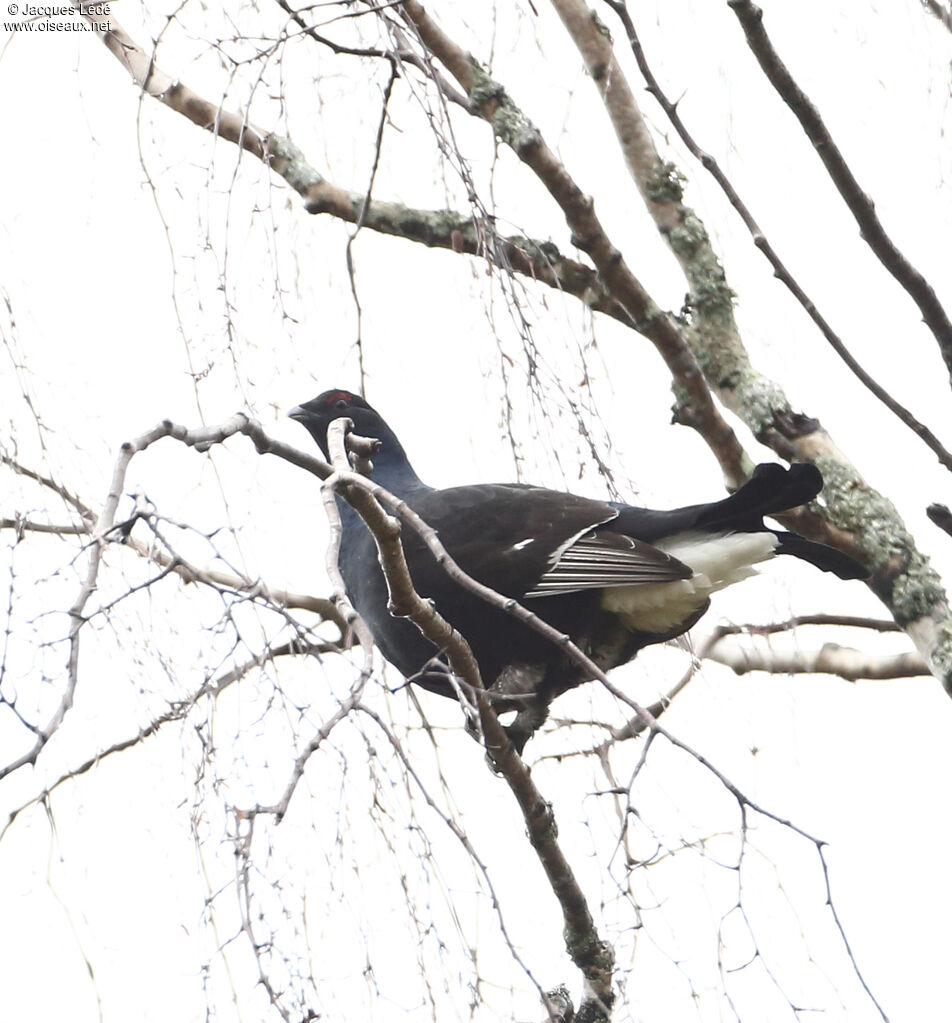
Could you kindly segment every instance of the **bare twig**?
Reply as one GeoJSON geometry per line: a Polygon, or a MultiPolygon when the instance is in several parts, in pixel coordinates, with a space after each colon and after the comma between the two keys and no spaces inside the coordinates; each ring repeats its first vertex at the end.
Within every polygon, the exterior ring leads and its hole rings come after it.
{"type": "Polygon", "coordinates": [[[87,505],[66,487],[52,478],[26,466],[0,449],[0,463],[7,465],[17,474],[33,480],[45,488],[56,494],[71,508],[77,512],[90,529],[95,525],[97,518],[95,511],[87,505]]]}
{"type": "MultiPolygon", "coordinates": [[[[87,603],[96,589],[104,551],[113,540],[117,507],[123,492],[126,473],[133,456],[168,436],[203,451],[237,433],[245,433],[253,440],[259,452],[279,454],[287,460],[311,471],[326,475],[331,469],[323,461],[269,438],[259,425],[241,412],[221,424],[190,430],[167,419],[145,433],[121,446],[103,508],[92,527],[85,578],[69,611],[67,678],[61,700],[45,725],[35,730],[35,739],[30,749],[0,768],[0,779],[29,764],[34,764],[50,738],[59,728],[72,706],[79,679],[80,645],[87,603]]],[[[73,506],[88,512],[86,506],[57,483],[19,465],[16,469],[67,498],[73,506]]],[[[326,613],[345,630],[345,624],[330,602],[303,596],[297,604],[326,613]]],[[[204,575],[178,562],[166,552],[155,559],[188,580],[201,579],[204,575]]],[[[218,585],[235,585],[237,589],[246,587],[249,581],[219,573],[209,573],[203,578],[218,585]]],[[[251,583],[250,589],[261,594],[269,593],[263,584],[251,583]]]]}
{"type": "Polygon", "coordinates": [[[539,992],[541,999],[545,1002],[546,996],[519,949],[510,936],[500,901],[497,897],[486,863],[478,853],[471,840],[458,824],[440,808],[433,799],[403,747],[391,730],[378,714],[366,705],[360,705],[358,709],[363,714],[371,719],[385,736],[401,762],[407,774],[414,782],[429,807],[439,818],[456,839],[477,868],[488,888],[501,933],[513,957],[539,992]]]}
{"type": "MultiPolygon", "coordinates": [[[[34,764],[51,737],[59,728],[73,704],[79,676],[79,660],[81,632],[85,622],[84,611],[86,604],[96,589],[103,551],[107,543],[107,535],[114,525],[116,510],[122,491],[122,482],[126,467],[134,452],[132,444],[125,444],[122,449],[114,469],[112,480],[104,505],[93,530],[85,576],[76,598],[69,609],[67,680],[60,701],[45,725],[36,730],[33,744],[29,749],[0,768],[0,780],[24,766],[34,764]]],[[[31,473],[32,477],[65,496],[65,491],[54,483],[31,473]]]]}
{"type": "MultiPolygon", "coordinates": [[[[346,624],[339,616],[332,602],[326,599],[269,586],[262,581],[219,570],[191,565],[179,556],[146,543],[133,536],[124,523],[121,541],[123,547],[135,551],[138,555],[190,583],[197,582],[246,594],[286,608],[311,611],[335,623],[344,632],[346,624]]],[[[93,535],[98,519],[96,513],[66,487],[13,459],[0,454],[1,460],[19,474],[36,481],[59,495],[83,517],[83,524],[53,525],[20,518],[0,518],[0,529],[6,528],[58,535],[93,535]]],[[[199,447],[208,444],[208,435],[165,422],[151,432],[149,444],[167,434],[199,447]]],[[[257,425],[248,421],[247,432],[253,433],[257,425]]],[[[106,538],[110,540],[119,539],[110,532],[106,538]]]]}
{"type": "Polygon", "coordinates": [[[24,518],[17,517],[13,518],[0,518],[0,529],[11,529],[20,534],[27,532],[33,532],[57,535],[84,535],[89,533],[89,527],[84,524],[75,524],[61,525],[39,522],[24,518]]]}
{"type": "Polygon", "coordinates": [[[365,197],[362,202],[353,232],[349,235],[345,249],[345,259],[356,312],[356,337],[355,342],[358,360],[360,381],[362,390],[366,377],[364,363],[364,349],[362,333],[363,312],[357,287],[353,250],[354,243],[365,222],[379,165],[382,148],[384,131],[389,115],[389,106],[393,88],[397,74],[396,66],[392,65],[388,81],[383,93],[381,111],[375,141],[374,156],[365,197]]]}
{"type": "Polygon", "coordinates": [[[952,512],[945,504],[935,503],[929,505],[926,510],[929,518],[933,523],[945,532],[952,536],[952,512]]]}
{"type": "Polygon", "coordinates": [[[414,589],[400,539],[400,522],[385,512],[381,501],[394,508],[403,520],[424,537],[452,578],[457,572],[467,580],[467,585],[491,596],[494,603],[506,599],[462,574],[428,526],[404,504],[368,479],[346,468],[347,459],[342,440],[350,420],[335,420],[327,433],[330,450],[335,451],[335,472],[324,485],[340,493],[358,511],[376,541],[379,559],[387,578],[392,614],[411,619],[431,643],[446,654],[453,671],[466,683],[467,692],[476,704],[485,746],[495,770],[505,778],[523,813],[530,840],[563,911],[567,950],[585,978],[590,1003],[600,1005],[600,1017],[607,1020],[614,997],[611,984],[614,960],[610,947],[599,937],[586,899],[557,840],[557,829],[552,808],[535,786],[527,768],[506,735],[483,686],[478,667],[468,643],[440,614],[431,602],[423,600],[414,589]]]}
{"type": "Polygon", "coordinates": [[[947,29],[952,31],[952,10],[940,3],[939,0],[922,0],[923,7],[938,20],[947,29]]]}
{"type": "Polygon", "coordinates": [[[830,626],[866,629],[877,632],[896,632],[903,631],[895,621],[884,619],[874,619],[862,616],[827,614],[806,614],[794,616],[782,621],[763,624],[721,624],[714,630],[713,638],[717,639],[729,635],[757,635],[764,636],[789,631],[806,626],[830,626]]]}
{"type": "Polygon", "coordinates": [[[913,300],[936,340],[947,369],[952,377],[952,323],[930,284],[911,264],[889,237],[876,212],[873,201],[862,189],[835,143],[817,109],[797,83],[775,49],[764,27],[762,10],[749,0],[727,0],[740,22],[750,48],[771,84],[799,122],[860,229],[863,238],[883,265],[913,300]]]}
{"type": "Polygon", "coordinates": [[[167,724],[183,720],[202,699],[216,697],[253,670],[282,656],[320,655],[340,649],[334,643],[309,643],[297,637],[286,643],[268,647],[261,653],[225,673],[205,682],[192,694],[171,704],[167,710],[139,729],[135,734],[111,744],[62,774],[39,793],[12,811],[0,832],[0,840],[18,817],[31,806],[44,801],[64,783],[77,779],[116,754],[121,753],[140,744],[157,733],[167,724]]]}
{"type": "MultiPolygon", "coordinates": [[[[590,1019],[607,1019],[613,999],[610,983],[611,951],[599,940],[583,897],[553,837],[554,825],[551,810],[538,793],[522,761],[508,741],[496,747],[496,736],[504,736],[488,701],[481,697],[478,702],[487,748],[497,770],[506,777],[523,810],[530,836],[566,915],[567,937],[576,933],[569,930],[573,922],[585,922],[585,943],[576,947],[567,941],[568,950],[585,975],[589,988],[578,1013],[590,1019]],[[565,890],[570,877],[572,888],[565,890]]],[[[703,755],[665,729],[653,714],[611,683],[607,677],[571,640],[515,601],[498,594],[463,572],[442,546],[435,532],[404,502],[362,476],[341,473],[341,486],[347,487],[346,498],[356,507],[369,502],[355,500],[355,490],[363,490],[366,496],[391,508],[420,536],[450,579],[495,607],[510,614],[557,645],[583,669],[635,712],[636,720],[643,722],[650,740],[659,735],[703,765],[737,801],[743,815],[748,809],[776,822],[811,842],[822,855],[822,841],[797,825],[753,801],[703,755]]],[[[365,520],[372,533],[380,525],[384,535],[377,541],[391,593],[411,582],[390,577],[389,569],[406,570],[400,559],[384,559],[385,548],[399,535],[380,508],[365,520]]],[[[866,984],[844,936],[844,942],[855,971],[881,1016],[882,1011],[866,984]]],[[[417,623],[430,638],[429,623],[422,618],[417,623]]]]}
{"type": "MultiPolygon", "coordinates": [[[[659,718],[696,675],[711,646],[717,641],[713,636],[706,638],[692,655],[690,664],[676,684],[672,687],[659,699],[646,708],[649,714],[655,719],[659,718]]],[[[610,738],[594,751],[603,760],[605,750],[614,742],[633,738],[644,733],[649,726],[647,717],[638,713],[622,726],[610,728],[610,738]]]]}
{"type": "Polygon", "coordinates": [[[676,132],[691,153],[714,178],[750,233],[754,244],[764,255],[773,269],[775,276],[785,285],[844,363],[865,387],[930,448],[944,467],[952,471],[952,455],[931,431],[871,376],[855,358],[783,262],[742,199],[713,156],[702,150],[686,127],[676,104],[667,97],[649,65],[625,0],[605,0],[618,17],[624,28],[633,54],[650,92],[662,108],[676,132]]]}
{"type": "Polygon", "coordinates": [[[559,206],[577,246],[589,255],[609,292],[627,312],[636,330],[654,343],[691,407],[691,422],[715,454],[727,478],[738,485],[753,467],[734,432],[715,406],[696,359],[673,318],[658,308],[627,264],[596,215],[592,198],[585,194],[545,142],[540,132],[502,87],[482,70],[473,57],[451,40],[417,0],[407,0],[402,9],[428,49],[446,67],[469,96],[471,111],[492,125],[495,136],[518,156],[534,173],[559,206]]]}
{"type": "MultiPolygon", "coordinates": [[[[388,60],[394,70],[406,65],[419,69],[427,78],[434,78],[433,70],[422,57],[408,47],[401,47],[390,50],[368,47],[354,47],[341,44],[318,32],[314,27],[307,24],[299,11],[294,11],[285,0],[276,0],[277,4],[303,31],[311,39],[335,53],[363,57],[369,57],[388,60]]],[[[437,75],[435,79],[441,91],[448,101],[465,108],[468,102],[465,96],[455,88],[445,77],[437,75]]]]}

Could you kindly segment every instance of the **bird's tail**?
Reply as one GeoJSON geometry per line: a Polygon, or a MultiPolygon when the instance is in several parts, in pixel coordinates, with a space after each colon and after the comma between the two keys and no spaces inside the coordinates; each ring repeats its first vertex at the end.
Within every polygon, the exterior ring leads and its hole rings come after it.
{"type": "MultiPolygon", "coordinates": [[[[807,503],[819,494],[823,485],[822,474],[813,464],[797,463],[787,468],[775,463],[757,465],[750,479],[731,496],[706,508],[697,523],[700,528],[713,531],[759,531],[764,529],[763,516],[772,516],[807,503]]],[[[771,530],[781,541],[775,553],[793,555],[812,564],[819,569],[832,572],[842,579],[859,579],[868,577],[868,571],[853,558],[829,546],[809,540],[789,532],[771,530]]]]}
{"type": "Polygon", "coordinates": [[[869,578],[869,571],[852,557],[828,545],[809,540],[793,533],[776,530],[772,530],[781,542],[774,553],[792,555],[808,562],[821,570],[832,572],[843,580],[869,578]]]}
{"type": "Polygon", "coordinates": [[[698,526],[712,531],[721,529],[738,530],[762,528],[762,518],[766,515],[773,515],[805,504],[817,496],[823,485],[822,475],[816,467],[807,463],[797,463],[786,469],[777,463],[766,463],[757,466],[748,481],[729,497],[709,505],[698,520],[698,526]]]}

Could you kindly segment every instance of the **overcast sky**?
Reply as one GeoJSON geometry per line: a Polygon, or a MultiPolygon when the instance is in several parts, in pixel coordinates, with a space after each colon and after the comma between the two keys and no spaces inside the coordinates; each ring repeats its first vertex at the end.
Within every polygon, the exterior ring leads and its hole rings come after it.
{"type": "MultiPolygon", "coordinates": [[[[287,187],[183,119],[141,99],[121,67],[92,33],[9,33],[1,56],[0,281],[6,306],[0,390],[2,433],[23,462],[41,467],[96,507],[104,500],[118,445],[166,417],[195,426],[247,408],[277,436],[308,449],[311,442],[283,411],[330,386],[359,387],[356,308],[344,257],[349,228],[307,214],[287,187]]],[[[0,843],[0,1016],[9,1020],[183,1019],[266,1019],[267,1003],[237,929],[237,902],[211,896],[235,882],[228,808],[268,801],[287,779],[289,737],[313,734],[351,684],[352,669],[302,662],[218,703],[213,779],[198,776],[203,754],[191,727],[174,728],[68,785],[17,820],[0,843]]],[[[594,432],[630,499],[663,506],[720,497],[718,469],[696,436],[670,423],[668,376],[648,343],[552,294],[529,289],[518,297],[536,342],[553,421],[545,424],[525,389],[523,341],[500,286],[476,263],[362,232],[353,244],[368,395],[398,431],[421,476],[435,485],[521,477],[597,495],[605,489],[560,393],[591,373],[594,432]],[[501,377],[506,372],[520,462],[506,436],[501,377]]],[[[672,708],[665,722],[762,804],[827,843],[833,899],[864,976],[893,1021],[945,1019],[952,919],[949,702],[934,679],[852,684],[827,677],[738,677],[711,664],[672,708]]],[[[537,995],[503,947],[478,874],[408,786],[364,721],[323,760],[285,823],[267,832],[262,891],[280,891],[269,910],[300,909],[327,1018],[418,1018],[417,963],[458,974],[434,1000],[469,1019],[460,954],[483,941],[487,1015],[537,1018],[537,995]],[[430,911],[443,949],[408,932],[401,883],[430,911]],[[400,854],[387,858],[388,831],[364,809],[382,798],[400,854]],[[414,844],[416,827],[432,847],[429,861],[414,844]]],[[[727,170],[798,277],[867,367],[949,441],[948,380],[930,338],[887,273],[876,267],[789,115],[761,84],[727,5],[687,1],[640,8],[646,48],[686,117],[727,170]]],[[[899,244],[949,304],[949,35],[914,3],[763,3],[771,30],[899,244]]],[[[648,921],[639,938],[605,866],[616,810],[593,792],[610,787],[594,762],[541,760],[535,770],[591,898],[632,962],[624,1019],[727,1019],[708,940],[732,902],[731,840],[710,837],[737,827],[736,807],[696,764],[669,750],[654,757],[638,809],[667,844],[712,838],[683,878],[663,865],[638,882],[648,921]]],[[[927,523],[924,507],[950,494],[932,456],[857,387],[771,275],[710,182],[673,147],[738,294],[738,321],[759,368],[782,381],[796,407],[818,417],[867,478],[890,496],[940,571],[952,568],[948,537],[927,523]]],[[[528,10],[467,26],[455,4],[444,17],[530,113],[624,241],[630,263],[663,306],[678,309],[686,286],[655,240],[584,75],[545,4],[537,21],[528,10]]],[[[200,681],[224,641],[200,630],[221,610],[186,592],[147,597],[96,627],[70,724],[37,764],[0,783],[0,821],[70,767],[135,730],[200,681]]],[[[271,585],[325,594],[323,521],[315,480],[284,465],[265,462],[238,437],[210,461],[167,441],[136,461],[126,485],[204,533],[226,524],[237,532],[222,548],[271,585]]],[[[852,974],[828,911],[815,848],[769,823],[750,836],[765,965],[830,1019],[878,1019],[852,974]]],[[[517,943],[544,984],[576,980],[560,949],[560,930],[501,785],[457,729],[456,709],[428,702],[424,711],[445,728],[439,759],[411,735],[427,783],[450,778],[451,802],[488,866],[517,943]]],[[[383,75],[353,82],[326,56],[295,46],[282,69],[289,88],[279,103],[277,70],[254,96],[253,122],[287,132],[339,184],[359,190],[368,181],[383,75]]],[[[18,693],[62,679],[64,621],[83,563],[67,544],[22,552],[0,535],[11,577],[42,580],[19,594],[8,665],[18,693]]],[[[711,620],[766,621],[817,611],[884,616],[867,589],[784,563],[719,601],[711,620]]],[[[395,101],[376,187],[379,197],[433,207],[460,193],[439,171],[420,109],[403,93],[395,101]]],[[[523,170],[504,152],[494,166],[484,130],[460,128],[481,186],[493,178],[502,228],[543,237],[556,232],[553,206],[519,181],[523,170]]],[[[189,7],[159,52],[161,66],[216,99],[230,83],[189,7]]],[[[654,649],[617,674],[643,703],[681,674],[683,653],[654,649]]],[[[791,1019],[787,1004],[763,977],[735,990],[741,1019],[791,1019]]],[[[588,689],[556,704],[557,717],[625,713],[588,689]]],[[[113,5],[131,34],[145,44],[167,12],[113,5]]],[[[378,687],[373,707],[399,729],[415,718],[406,696],[378,687]]],[[[723,927],[737,965],[745,959],[745,929],[731,917],[723,927]]],[[[137,570],[117,557],[106,585],[120,592],[137,570]]],[[[527,756],[555,752],[558,736],[533,740],[527,756]]],[[[836,642],[868,644],[863,634],[837,633],[836,642]]],[[[812,649],[825,637],[800,633],[794,641],[812,649]]],[[[193,538],[197,557],[214,557],[212,546],[193,538]]],[[[649,118],[664,131],[661,111],[644,100],[649,118]]],[[[240,73],[227,105],[242,102],[240,73]]],[[[879,647],[909,649],[900,636],[879,647]]]]}

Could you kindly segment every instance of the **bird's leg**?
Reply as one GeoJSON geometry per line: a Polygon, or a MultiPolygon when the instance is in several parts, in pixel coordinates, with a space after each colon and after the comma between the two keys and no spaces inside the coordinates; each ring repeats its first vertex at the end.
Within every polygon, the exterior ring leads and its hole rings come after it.
{"type": "Polygon", "coordinates": [[[530,698],[526,698],[526,705],[518,711],[515,718],[509,725],[505,726],[505,730],[516,751],[521,755],[526,743],[544,722],[548,715],[550,700],[540,693],[530,698]]]}
{"type": "Polygon", "coordinates": [[[509,709],[517,708],[515,719],[504,727],[516,750],[520,755],[527,741],[545,721],[551,697],[543,695],[544,689],[545,670],[542,666],[525,663],[514,663],[506,666],[500,673],[489,688],[490,695],[497,698],[505,697],[509,709]]]}

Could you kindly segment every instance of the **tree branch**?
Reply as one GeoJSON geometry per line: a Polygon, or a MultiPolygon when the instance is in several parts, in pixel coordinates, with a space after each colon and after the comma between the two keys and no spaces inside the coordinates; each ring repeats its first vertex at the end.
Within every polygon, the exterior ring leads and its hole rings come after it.
{"type": "MultiPolygon", "coordinates": [[[[270,586],[261,580],[209,568],[192,565],[176,554],[143,541],[131,534],[132,522],[115,524],[107,537],[110,542],[117,541],[143,558],[177,576],[187,583],[199,582],[220,589],[235,591],[289,609],[310,611],[335,624],[341,631],[341,642],[348,626],[330,600],[270,586]]],[[[53,480],[5,456],[2,460],[17,472],[68,498],[70,503],[85,518],[83,523],[60,525],[37,522],[19,517],[0,519],[0,528],[56,535],[94,536],[98,518],[88,505],[53,480]]],[[[185,441],[199,433],[164,423],[147,435],[159,440],[168,426],[169,434],[185,441]]],[[[205,443],[203,434],[194,444],[200,446],[205,443]]]]}
{"type": "Polygon", "coordinates": [[[254,155],[299,193],[308,213],[325,215],[387,235],[432,247],[483,258],[504,271],[520,274],[577,298],[593,309],[633,327],[637,321],[611,296],[594,269],[563,254],[553,242],[519,235],[500,236],[491,223],[448,209],[423,209],[368,197],[362,193],[337,186],[319,172],[289,138],[254,127],[235,112],[226,111],[163,72],[113,18],[111,31],[101,37],[146,94],[186,117],[200,127],[254,155]]]}
{"type": "Polygon", "coordinates": [[[929,518],[935,525],[951,536],[952,536],[952,512],[946,505],[939,503],[933,503],[928,506],[926,510],[929,518]]]}
{"type": "Polygon", "coordinates": [[[718,638],[729,635],[751,635],[764,636],[789,631],[806,626],[831,626],[867,629],[878,632],[895,632],[902,631],[899,625],[892,620],[874,619],[862,616],[827,614],[806,614],[794,616],[783,621],[764,624],[723,624],[718,626],[714,632],[714,637],[718,638]]]}
{"type": "MultiPolygon", "coordinates": [[[[527,769],[510,743],[494,746],[495,736],[503,733],[484,693],[480,692],[478,704],[488,752],[497,770],[505,777],[522,808],[530,836],[566,917],[566,944],[570,954],[585,976],[587,990],[576,1019],[590,1021],[608,1021],[614,995],[611,989],[612,950],[599,940],[583,897],[555,839],[555,824],[551,809],[534,787],[527,769]],[[581,942],[572,925],[576,919],[586,923],[581,942]]],[[[451,579],[494,606],[519,619],[557,645],[620,700],[632,708],[648,730],[647,746],[655,736],[661,736],[696,760],[736,799],[744,820],[749,809],[776,822],[813,843],[824,865],[821,841],[798,826],[755,803],[706,758],[664,728],[651,713],[612,684],[603,672],[570,640],[512,599],[501,596],[463,572],[441,545],[437,536],[404,502],[363,477],[348,473],[341,482],[364,490],[373,499],[390,507],[421,537],[451,579]]],[[[827,900],[857,976],[875,1005],[879,1007],[859,970],[831,900],[827,900]]],[[[373,518],[384,526],[387,534],[378,551],[387,545],[392,528],[375,510],[373,518]]],[[[401,588],[406,581],[392,580],[388,574],[388,586],[401,588]]],[[[380,559],[386,573],[389,567],[399,567],[399,557],[391,566],[380,559]]],[[[426,631],[425,617],[416,623],[426,631]]],[[[556,999],[558,1009],[562,999],[556,999]]]]}
{"type": "Polygon", "coordinates": [[[914,301],[937,342],[941,354],[952,379],[952,323],[931,286],[904,256],[890,238],[875,211],[874,203],[862,189],[833,140],[818,110],[798,85],[776,51],[763,25],[763,11],[749,0],[727,0],[740,22],[750,48],[765,74],[783,101],[798,120],[860,229],[861,235],[882,264],[914,301]]]}
{"type": "Polygon", "coordinates": [[[536,787],[527,768],[501,726],[480,676],[479,667],[465,638],[443,618],[432,601],[424,600],[416,593],[403,552],[400,521],[409,523],[437,554],[439,562],[453,578],[464,577],[468,585],[492,595],[493,603],[506,600],[462,573],[428,527],[405,504],[363,476],[350,470],[342,433],[353,424],[343,418],[332,422],[327,433],[335,472],[324,481],[325,492],[339,493],[357,510],[373,536],[389,590],[392,615],[409,618],[438,650],[446,654],[453,672],[464,682],[478,712],[484,745],[496,771],[505,778],[522,811],[531,842],[564,915],[566,950],[585,977],[590,1018],[608,1020],[614,997],[611,984],[614,961],[610,946],[599,937],[587,901],[557,840],[558,832],[552,808],[536,787]],[[399,512],[399,521],[386,513],[381,500],[399,512]]]}
{"type": "MultiPolygon", "coordinates": [[[[165,420],[138,437],[121,445],[102,510],[90,527],[86,573],[79,591],[69,611],[67,682],[59,703],[45,726],[35,729],[35,739],[30,749],[0,768],[0,780],[29,764],[34,764],[51,737],[59,728],[72,706],[79,680],[80,643],[83,627],[87,620],[85,609],[97,586],[104,551],[109,544],[128,538],[117,531],[116,514],[129,464],[134,456],[167,436],[203,451],[237,433],[249,435],[260,453],[274,453],[299,466],[326,475],[331,469],[324,462],[268,437],[259,425],[241,412],[220,424],[191,430],[165,420]]],[[[224,573],[197,571],[167,552],[151,552],[135,543],[140,553],[189,581],[202,580],[214,585],[230,587],[266,597],[275,596],[264,585],[224,573]]],[[[329,601],[302,595],[283,593],[290,603],[325,615],[338,624],[344,637],[346,623],[329,601]]],[[[60,494],[88,518],[92,514],[86,506],[56,482],[3,457],[15,470],[60,494]]]]}
{"type": "Polygon", "coordinates": [[[947,29],[952,31],[952,12],[937,0],[922,0],[923,7],[938,20],[947,29]]]}
{"type": "MultiPolygon", "coordinates": [[[[704,377],[716,383],[718,397],[749,424],[757,436],[786,458],[816,462],[827,482],[823,497],[827,509],[784,516],[784,521],[806,536],[833,544],[865,561],[873,570],[872,587],[912,638],[948,690],[952,693],[952,628],[942,583],[918,551],[893,507],[864,482],[815,419],[794,412],[779,387],[754,371],[740,341],[699,347],[697,359],[673,320],[657,308],[632,273],[596,218],[592,200],[580,190],[537,131],[499,83],[493,81],[466,52],[450,40],[416,0],[406,0],[400,10],[431,52],[448,69],[468,95],[471,111],[491,124],[497,138],[511,147],[557,201],[580,247],[590,255],[604,288],[640,332],[651,339],[667,362],[677,389],[687,394],[681,420],[696,428],[711,447],[729,480],[736,485],[746,477],[751,464],[734,433],[715,406],[704,377]]],[[[342,190],[328,185],[287,138],[262,135],[237,115],[221,111],[155,68],[146,55],[114,21],[102,38],[146,93],[262,159],[302,194],[337,215],[349,204],[353,218],[361,215],[342,190]]]]}
{"type": "Polygon", "coordinates": [[[96,524],[97,516],[93,510],[67,488],[50,477],[28,467],[0,449],[0,462],[10,467],[14,473],[33,480],[46,489],[56,494],[71,508],[78,513],[90,529],[96,524]]]}
{"type": "Polygon", "coordinates": [[[90,531],[88,526],[84,524],[73,524],[61,525],[38,522],[21,517],[13,518],[0,518],[0,529],[12,529],[19,535],[25,532],[33,532],[56,535],[86,535],[90,531]]]}
{"type": "Polygon", "coordinates": [[[717,458],[727,478],[738,485],[753,467],[735,434],[716,407],[696,359],[675,321],[658,308],[626,263],[620,250],[614,245],[595,212],[593,200],[583,192],[546,143],[536,127],[510,97],[502,85],[491,78],[467,52],[450,39],[416,0],[406,0],[401,10],[429,50],[450,72],[469,96],[471,112],[490,123],[497,139],[509,147],[534,173],[559,206],[577,246],[590,256],[603,284],[627,312],[637,331],[652,341],[691,407],[690,425],[701,434],[717,458]]]}
{"type": "Polygon", "coordinates": [[[702,150],[684,124],[677,107],[665,94],[649,66],[625,0],[606,0],[607,4],[618,16],[625,30],[630,47],[650,93],[654,96],[685,146],[711,175],[750,232],[753,243],[763,254],[773,268],[774,274],[789,290],[842,361],[866,388],[930,448],[944,467],[952,471],[952,455],[931,431],[872,377],[855,358],[783,262],[742,199],[715,159],[708,153],[702,150]]]}
{"type": "Polygon", "coordinates": [[[817,651],[760,649],[742,645],[734,640],[720,639],[706,652],[705,657],[731,668],[738,675],[759,671],[775,674],[795,674],[818,673],[836,675],[849,681],[864,679],[874,680],[907,678],[931,674],[929,667],[918,653],[912,651],[886,655],[876,655],[831,643],[825,644],[817,651]]]}
{"type": "MultiPolygon", "coordinates": [[[[592,200],[581,191],[529,121],[498,84],[488,77],[468,54],[449,39],[415,0],[408,0],[401,8],[434,55],[445,65],[469,95],[470,109],[492,124],[494,130],[536,174],[558,202],[580,248],[592,257],[602,286],[580,290],[577,274],[566,274],[580,297],[596,299],[606,291],[613,297],[598,304],[621,307],[613,312],[655,343],[681,389],[689,395],[692,409],[691,425],[700,430],[731,481],[741,483],[752,466],[731,429],[716,408],[695,359],[673,320],[656,306],[624,262],[595,215],[592,200]]],[[[261,132],[236,113],[224,111],[161,71],[113,18],[108,32],[99,33],[106,46],[117,57],[143,92],[267,163],[301,195],[309,212],[328,212],[355,224],[366,204],[362,225],[421,241],[430,235],[431,218],[421,221],[414,210],[408,222],[405,207],[369,202],[330,183],[306,161],[302,152],[286,137],[261,132]]],[[[552,274],[553,261],[534,258],[539,244],[526,240],[526,246],[503,244],[505,258],[562,288],[562,280],[552,274]]],[[[452,226],[442,225],[436,236],[448,236],[452,249],[467,244],[459,219],[452,226]]]]}
{"type": "MultiPolygon", "coordinates": [[[[794,411],[781,387],[755,370],[738,334],[728,291],[727,301],[711,304],[687,337],[708,382],[721,402],[741,417],[758,439],[789,460],[812,461],[821,469],[826,483],[822,496],[826,509],[817,506],[778,517],[783,523],[803,534],[847,551],[872,569],[871,587],[905,628],[948,691],[952,694],[952,621],[941,580],[918,550],[893,505],[868,486],[816,419],[794,411]]],[[[609,37],[583,0],[552,0],[597,84],[623,149],[628,149],[628,164],[662,233],[667,235],[693,288],[700,280],[723,281],[723,275],[705,230],[691,210],[680,204],[680,186],[658,196],[659,168],[666,166],[675,185],[680,178],[672,166],[664,164],[647,142],[642,117],[614,57],[609,37]],[[672,220],[690,228],[691,246],[676,245],[670,226],[672,220]]],[[[732,0],[730,6],[748,8],[750,4],[732,0]]],[[[692,404],[684,412],[694,415],[692,404]]]]}

